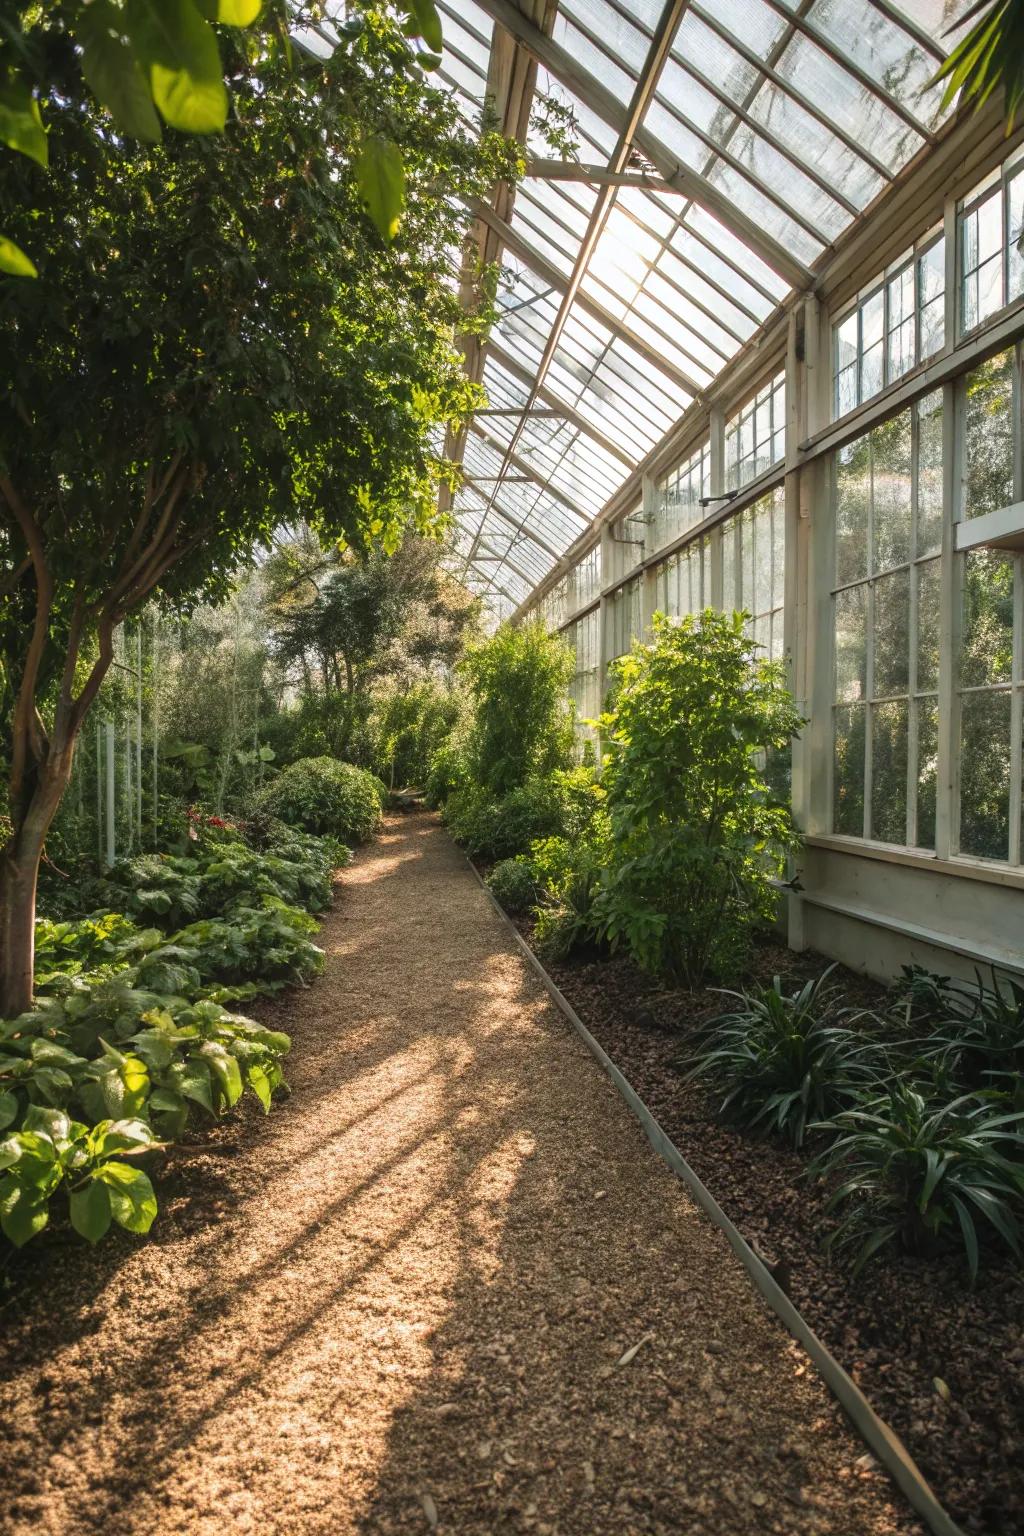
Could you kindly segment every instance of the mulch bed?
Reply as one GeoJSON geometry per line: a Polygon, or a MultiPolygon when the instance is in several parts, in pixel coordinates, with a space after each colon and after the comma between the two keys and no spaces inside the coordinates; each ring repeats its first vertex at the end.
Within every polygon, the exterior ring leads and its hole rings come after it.
{"type": "MultiPolygon", "coordinates": [[[[906,1444],[954,1519],[968,1532],[1016,1536],[1024,1529],[1024,1275],[1012,1259],[991,1251],[973,1290],[959,1254],[931,1261],[887,1253],[851,1283],[841,1261],[826,1259],[819,1242],[829,1220],[824,1213],[825,1194],[804,1178],[806,1157],[769,1141],[754,1139],[716,1121],[715,1106],[697,1084],[686,1085],[678,1062],[684,1033],[722,1008],[720,993],[666,991],[626,960],[584,958],[547,966],[550,974],[588,1027],[645,1100],[666,1131],[741,1231],[770,1261],[802,1314],[906,1444]]],[[[779,973],[795,985],[822,972],[829,961],[765,943],[757,949],[749,981],[768,981],[779,973]]],[[[832,977],[855,1008],[878,1006],[885,992],[870,980],[839,968],[832,977]]],[[[517,925],[529,940],[529,924],[517,925]]]]}

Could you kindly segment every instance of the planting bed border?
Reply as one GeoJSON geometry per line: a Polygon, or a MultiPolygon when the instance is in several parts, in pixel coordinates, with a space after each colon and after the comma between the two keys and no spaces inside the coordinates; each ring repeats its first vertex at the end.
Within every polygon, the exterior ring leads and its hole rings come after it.
{"type": "Polygon", "coordinates": [[[657,1119],[595,1037],[591,1034],[488,887],[469,857],[466,863],[519,948],[553,1000],[617,1088],[644,1131],[649,1143],[686,1187],[710,1220],[722,1231],[759,1293],[810,1357],[861,1438],[935,1536],[965,1536],[935,1494],[898,1435],[876,1412],[855,1382],[824,1345],[660,1125],[657,1119]]]}

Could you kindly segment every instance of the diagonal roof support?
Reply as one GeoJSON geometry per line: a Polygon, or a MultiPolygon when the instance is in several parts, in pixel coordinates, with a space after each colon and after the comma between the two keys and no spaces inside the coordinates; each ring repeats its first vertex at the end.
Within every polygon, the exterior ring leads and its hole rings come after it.
{"type": "MultiPolygon", "coordinates": [[[[701,394],[704,386],[680,369],[662,353],[615,316],[589,294],[573,292],[573,296],[585,312],[628,345],[652,366],[692,396],[701,394]]],[[[554,265],[516,230],[485,204],[478,204],[478,217],[496,232],[505,248],[517,256],[551,288],[563,295],[563,304],[573,280],[562,275],[554,265]]],[[[564,326],[559,326],[555,323],[559,337],[564,326]]],[[[610,189],[605,186],[601,191],[606,192],[610,189]]]]}
{"type": "MultiPolygon", "coordinates": [[[[558,395],[545,386],[537,391],[537,397],[551,407],[555,415],[563,417],[600,446],[609,456],[613,457],[629,470],[635,469],[637,460],[604,434],[572,405],[560,399],[558,395]]],[[[487,352],[502,368],[529,387],[533,382],[533,375],[515,358],[497,342],[492,339],[487,342],[487,352]]]]}
{"type": "MultiPolygon", "coordinates": [[[[550,479],[541,474],[525,460],[513,452],[509,459],[509,465],[517,470],[529,481],[537,486],[552,500],[558,503],[583,522],[585,527],[589,521],[588,514],[550,483],[550,479]]],[[[504,454],[507,450],[506,445],[492,437],[474,420],[470,429],[492,449],[504,454]]],[[[501,476],[498,480],[507,480],[508,476],[501,476]]]]}
{"type": "MultiPolygon", "coordinates": [[[[628,126],[632,143],[667,181],[708,210],[787,281],[800,289],[813,286],[813,273],[755,221],[737,209],[727,194],[706,178],[680,165],[672,151],[639,121],[630,125],[631,110],[620,103],[615,94],[579,65],[569,52],[529,21],[513,0],[476,0],[480,7],[503,27],[549,71],[578,96],[580,100],[621,135],[628,126]]],[[[648,83],[650,74],[646,68],[640,82],[648,83]]]]}
{"type": "MultiPolygon", "coordinates": [[[[633,150],[636,137],[652,98],[688,0],[664,0],[642,70],[637,80],[628,109],[619,125],[616,144],[608,168],[615,173],[625,169],[633,150]]],[[[592,257],[610,216],[616,195],[615,187],[603,186],[599,190],[593,205],[586,232],[580,244],[570,279],[564,290],[562,301],[548,337],[526,405],[527,410],[535,403],[538,389],[543,385],[592,257]]],[[[520,418],[505,454],[503,471],[510,465],[526,419],[520,418]]]]}

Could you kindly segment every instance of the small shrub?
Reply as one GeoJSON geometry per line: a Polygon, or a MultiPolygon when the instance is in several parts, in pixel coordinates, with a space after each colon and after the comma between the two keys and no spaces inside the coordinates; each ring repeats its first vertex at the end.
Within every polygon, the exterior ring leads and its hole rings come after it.
{"type": "Polygon", "coordinates": [[[518,915],[527,912],[537,899],[537,883],[532,865],[529,860],[521,858],[507,858],[496,864],[488,876],[486,883],[501,906],[508,912],[518,915]]]}
{"type": "Polygon", "coordinates": [[[454,735],[439,745],[431,755],[424,788],[428,804],[436,809],[443,808],[455,791],[469,784],[469,772],[464,741],[454,735]]]}
{"type": "Polygon", "coordinates": [[[777,898],[773,883],[798,843],[789,807],[773,798],[765,772],[766,753],[785,750],[802,721],[785,687],[782,665],[758,658],[758,648],[745,632],[743,617],[708,610],[675,624],[655,614],[653,641],[639,644],[616,665],[613,706],[600,722],[607,753],[602,779],[611,821],[609,872],[600,896],[603,931],[611,944],[625,946],[638,965],[695,988],[710,974],[730,977],[742,966],[754,928],[774,918],[777,898]]]}
{"type": "Polygon", "coordinates": [[[819,1121],[855,1104],[863,1090],[880,1080],[887,1061],[878,1044],[839,1024],[837,1017],[837,993],[826,984],[832,968],[794,992],[786,992],[777,976],[770,987],[730,994],[740,1005],[720,1015],[696,1033],[684,1062],[688,1080],[698,1078],[723,1099],[719,1111],[746,1129],[772,1131],[801,1147],[810,1121],[819,1121]]]}
{"type": "Polygon", "coordinates": [[[370,773],[330,757],[317,757],[300,760],[290,765],[260,791],[257,797],[257,808],[307,832],[330,835],[346,842],[360,842],[368,838],[379,824],[383,802],[381,785],[370,773]]]}
{"type": "Polygon", "coordinates": [[[1020,1253],[1019,1215],[1024,1201],[1024,1112],[1011,1112],[991,1097],[968,1095],[936,1104],[912,1087],[896,1082],[883,1094],[866,1095],[860,1104],[833,1117],[818,1128],[833,1134],[836,1140],[811,1165],[812,1175],[842,1180],[829,1199],[828,1210],[846,1210],[842,1222],[826,1243],[828,1248],[855,1248],[854,1275],[885,1245],[895,1241],[914,1254],[932,1252],[941,1241],[959,1236],[973,1280],[979,1268],[978,1216],[1018,1257],[1020,1253]]]}
{"type": "Polygon", "coordinates": [[[589,824],[585,838],[575,844],[564,837],[550,838],[532,845],[531,859],[542,893],[538,903],[534,939],[543,958],[560,961],[580,946],[596,941],[599,937],[598,902],[606,861],[607,819],[597,815],[589,824]]]}
{"type": "Polygon", "coordinates": [[[1006,1087],[1020,1096],[1024,1057],[1024,985],[993,971],[991,988],[986,986],[978,974],[974,986],[912,968],[897,993],[910,1021],[927,1025],[930,1033],[914,1042],[922,1064],[966,1089],[1006,1087]]]}
{"type": "Polygon", "coordinates": [[[461,786],[449,798],[445,814],[450,831],[473,857],[497,860],[527,855],[534,842],[555,836],[582,840],[600,804],[600,793],[592,769],[557,770],[546,777],[531,779],[498,798],[480,785],[461,786]]]}

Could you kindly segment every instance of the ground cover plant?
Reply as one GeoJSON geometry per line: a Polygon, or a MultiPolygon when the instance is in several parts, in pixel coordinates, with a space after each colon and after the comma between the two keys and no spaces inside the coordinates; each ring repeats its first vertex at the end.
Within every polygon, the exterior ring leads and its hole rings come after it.
{"type": "Polygon", "coordinates": [[[93,882],[84,893],[97,901],[97,910],[77,920],[37,920],[35,997],[31,1007],[0,1025],[0,1231],[19,1247],[47,1226],[53,1200],[66,1201],[71,1223],[82,1236],[96,1242],[115,1224],[137,1233],[147,1232],[158,1210],[149,1172],[140,1164],[177,1139],[195,1116],[212,1120],[231,1109],[247,1089],[269,1113],[274,1093],[284,1085],[282,1062],[290,1043],[287,1035],[233,1011],[237,1002],[316,976],[322,965],[313,913],[328,905],[332,870],[346,857],[340,846],[267,818],[253,823],[248,842],[239,828],[193,816],[181,854],[151,854],[121,863],[93,882]]]}

